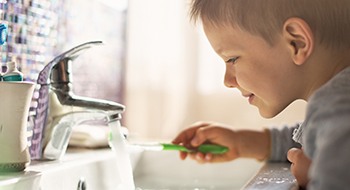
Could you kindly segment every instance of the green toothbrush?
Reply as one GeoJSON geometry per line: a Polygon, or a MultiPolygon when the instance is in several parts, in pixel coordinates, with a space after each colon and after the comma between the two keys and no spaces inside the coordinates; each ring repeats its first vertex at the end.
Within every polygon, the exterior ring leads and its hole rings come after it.
{"type": "Polygon", "coordinates": [[[157,151],[166,150],[174,150],[186,152],[194,152],[196,151],[204,153],[218,154],[222,154],[227,152],[228,150],[228,148],[223,146],[212,144],[203,144],[198,147],[194,149],[189,149],[181,145],[174,144],[168,143],[143,143],[141,144],[132,144],[132,145],[140,147],[144,149],[145,150],[157,151]]]}

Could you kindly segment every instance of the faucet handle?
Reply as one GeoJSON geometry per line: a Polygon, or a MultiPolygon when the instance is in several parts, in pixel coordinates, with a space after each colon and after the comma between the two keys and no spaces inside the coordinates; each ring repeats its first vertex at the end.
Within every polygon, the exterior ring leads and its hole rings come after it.
{"type": "Polygon", "coordinates": [[[91,48],[92,46],[97,45],[101,45],[103,44],[102,41],[90,41],[92,42],[87,42],[77,46],[63,53],[56,57],[44,67],[44,69],[39,73],[39,77],[38,78],[37,83],[41,85],[50,84],[50,79],[49,79],[51,74],[52,68],[55,66],[64,59],[73,60],[78,57],[83,50],[86,50],[91,48]]]}
{"type": "MultiPolygon", "coordinates": [[[[65,52],[60,55],[62,61],[62,59],[65,59],[74,60],[76,58],[84,51],[91,48],[92,47],[97,45],[101,45],[104,43],[101,41],[90,41],[77,46],[65,52]]],[[[59,59],[58,62],[60,61],[59,59]]]]}
{"type": "Polygon", "coordinates": [[[89,42],[76,47],[64,53],[60,59],[58,59],[56,64],[52,66],[50,77],[50,84],[70,83],[72,80],[72,64],[71,66],[72,61],[76,59],[81,53],[87,49],[91,48],[93,44],[94,45],[102,44],[102,42],[101,41],[98,41],[94,42],[89,42]]]}

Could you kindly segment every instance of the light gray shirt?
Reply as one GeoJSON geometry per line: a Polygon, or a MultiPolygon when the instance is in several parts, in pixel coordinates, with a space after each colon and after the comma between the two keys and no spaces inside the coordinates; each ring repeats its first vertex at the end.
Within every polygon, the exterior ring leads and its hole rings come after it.
{"type": "MultiPolygon", "coordinates": [[[[350,67],[348,67],[334,77],[314,93],[308,102],[306,118],[295,136],[299,136],[305,153],[312,161],[309,173],[310,181],[307,188],[309,190],[341,190],[350,188],[350,67]]],[[[285,137],[291,138],[293,131],[297,126],[293,126],[289,130],[287,126],[280,130],[276,129],[271,129],[272,150],[270,160],[275,161],[286,161],[285,155],[288,149],[297,145],[285,137]]]]}

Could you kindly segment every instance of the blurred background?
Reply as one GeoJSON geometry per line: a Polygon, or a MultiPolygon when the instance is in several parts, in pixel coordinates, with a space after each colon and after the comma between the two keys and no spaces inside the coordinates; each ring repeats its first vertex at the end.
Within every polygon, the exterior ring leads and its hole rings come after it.
{"type": "Polygon", "coordinates": [[[126,110],[123,116],[123,125],[127,127],[133,137],[148,139],[173,139],[178,132],[194,122],[201,120],[225,123],[235,128],[257,128],[293,124],[303,120],[305,109],[305,102],[299,101],[294,103],[274,119],[263,119],[256,108],[249,105],[246,99],[242,97],[237,90],[226,88],[223,83],[224,63],[211,48],[203,33],[201,25],[195,25],[189,21],[189,0],[44,0],[1,0],[0,5],[0,21],[7,24],[9,28],[8,42],[0,49],[3,72],[7,61],[15,58],[21,70],[29,81],[35,81],[40,70],[57,55],[75,46],[88,41],[102,40],[106,45],[90,49],[73,63],[74,89],[75,93],[79,95],[116,101],[126,105],[126,110]]]}

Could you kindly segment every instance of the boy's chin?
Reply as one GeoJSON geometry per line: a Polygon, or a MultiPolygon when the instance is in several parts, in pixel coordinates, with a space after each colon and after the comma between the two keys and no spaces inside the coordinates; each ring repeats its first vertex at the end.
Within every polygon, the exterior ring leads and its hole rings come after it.
{"type": "Polygon", "coordinates": [[[281,110],[266,109],[262,108],[258,108],[259,110],[260,115],[264,118],[266,119],[270,119],[275,117],[276,116],[280,113],[281,113],[283,109],[281,110]]]}

